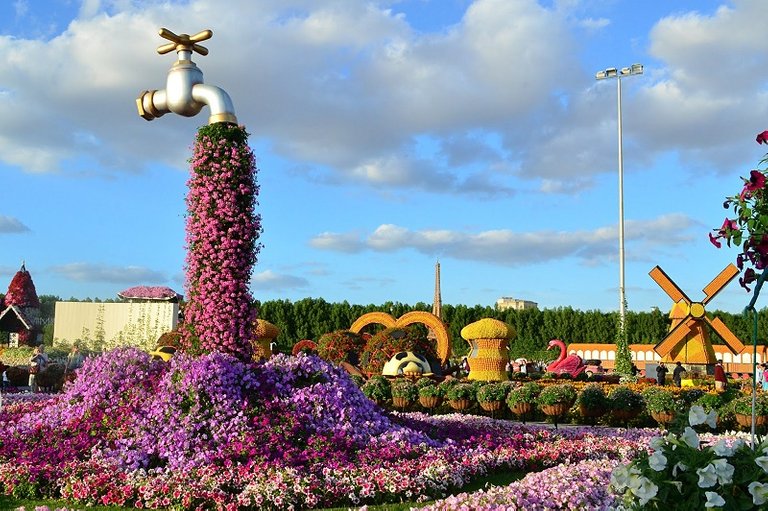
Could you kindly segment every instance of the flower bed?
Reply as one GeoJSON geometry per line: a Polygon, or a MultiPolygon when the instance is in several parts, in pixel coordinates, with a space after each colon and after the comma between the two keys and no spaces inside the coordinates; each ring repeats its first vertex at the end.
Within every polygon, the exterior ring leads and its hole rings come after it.
{"type": "Polygon", "coordinates": [[[534,471],[589,459],[625,459],[644,449],[653,431],[569,429],[557,432],[545,427],[526,427],[518,423],[455,413],[437,417],[419,413],[386,413],[366,398],[344,371],[314,356],[277,356],[263,364],[242,362],[229,355],[213,354],[194,359],[182,354],[167,363],[153,362],[145,352],[122,348],[87,361],[78,378],[61,394],[42,401],[25,400],[3,407],[0,418],[0,491],[18,497],[63,497],[81,505],[95,504],[193,509],[202,504],[214,509],[258,508],[263,509],[309,508],[439,498],[481,475],[500,470],[534,471]]]}

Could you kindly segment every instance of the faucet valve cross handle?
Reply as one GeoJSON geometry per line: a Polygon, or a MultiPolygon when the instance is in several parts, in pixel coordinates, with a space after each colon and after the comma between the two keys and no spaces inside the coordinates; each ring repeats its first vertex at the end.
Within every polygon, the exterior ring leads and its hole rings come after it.
{"type": "Polygon", "coordinates": [[[208,49],[196,43],[210,39],[214,33],[210,30],[205,30],[191,36],[187,34],[176,34],[165,28],[160,28],[159,35],[163,38],[172,41],[157,48],[157,52],[162,55],[174,51],[194,51],[204,56],[208,54],[208,49]]]}

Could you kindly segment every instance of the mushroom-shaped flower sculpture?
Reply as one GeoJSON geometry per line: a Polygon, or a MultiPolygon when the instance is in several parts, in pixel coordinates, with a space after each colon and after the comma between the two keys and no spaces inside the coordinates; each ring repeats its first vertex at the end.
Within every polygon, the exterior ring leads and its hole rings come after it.
{"type": "Polygon", "coordinates": [[[461,336],[470,343],[471,350],[467,359],[470,369],[468,379],[472,380],[495,381],[503,381],[508,380],[506,366],[509,360],[508,349],[510,340],[517,336],[514,328],[504,322],[491,318],[485,318],[465,326],[461,331],[461,336]]]}

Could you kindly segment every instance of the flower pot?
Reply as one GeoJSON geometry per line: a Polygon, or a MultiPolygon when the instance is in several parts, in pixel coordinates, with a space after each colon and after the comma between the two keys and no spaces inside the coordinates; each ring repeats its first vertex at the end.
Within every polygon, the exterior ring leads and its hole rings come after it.
{"type": "Polygon", "coordinates": [[[438,396],[419,396],[419,402],[422,407],[429,409],[435,408],[439,406],[442,402],[442,398],[438,396]]]}
{"type": "MultiPolygon", "coordinates": [[[[751,429],[752,418],[751,414],[744,414],[734,413],[737,422],[740,426],[745,428],[750,427],[751,429]]],[[[755,423],[756,427],[761,427],[768,423],[768,415],[756,415],[755,419],[755,423]]]]}
{"type": "Polygon", "coordinates": [[[675,417],[675,413],[672,411],[662,411],[660,412],[651,412],[652,418],[661,425],[665,426],[672,422],[675,417]]]}
{"type": "Polygon", "coordinates": [[[597,408],[588,407],[584,405],[579,405],[579,410],[582,417],[587,418],[595,418],[603,416],[607,411],[606,409],[601,407],[597,408]]]}
{"type": "Polygon", "coordinates": [[[550,416],[560,416],[565,414],[569,410],[571,405],[567,403],[558,403],[551,405],[541,405],[540,407],[543,413],[550,416]]]}
{"type": "Polygon", "coordinates": [[[393,397],[392,399],[393,405],[394,407],[399,408],[405,408],[409,406],[411,402],[411,401],[406,398],[400,397],[393,397]]]}
{"type": "Polygon", "coordinates": [[[521,416],[530,413],[533,409],[533,404],[525,402],[520,402],[513,406],[515,407],[510,407],[510,410],[517,415],[521,416]]]}
{"type": "Polygon", "coordinates": [[[480,402],[480,406],[484,409],[483,410],[491,412],[495,412],[501,409],[503,402],[501,401],[490,401],[486,402],[480,402]]]}
{"type": "Polygon", "coordinates": [[[458,410],[465,410],[471,407],[473,402],[469,399],[460,399],[458,400],[449,400],[449,404],[453,409],[458,410]]]}
{"type": "Polygon", "coordinates": [[[640,414],[641,410],[637,409],[638,410],[613,410],[612,413],[615,418],[620,420],[627,421],[632,419],[636,417],[640,414]]]}

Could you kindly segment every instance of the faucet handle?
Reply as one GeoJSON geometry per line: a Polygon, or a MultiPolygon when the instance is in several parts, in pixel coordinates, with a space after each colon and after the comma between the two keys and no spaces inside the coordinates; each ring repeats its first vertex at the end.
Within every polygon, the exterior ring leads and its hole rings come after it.
{"type": "Polygon", "coordinates": [[[187,34],[176,34],[165,28],[161,28],[158,35],[172,42],[163,45],[157,48],[157,52],[162,55],[170,52],[174,50],[179,51],[194,51],[204,56],[208,54],[208,49],[196,43],[212,38],[213,32],[210,30],[205,30],[191,36],[187,34]]]}

